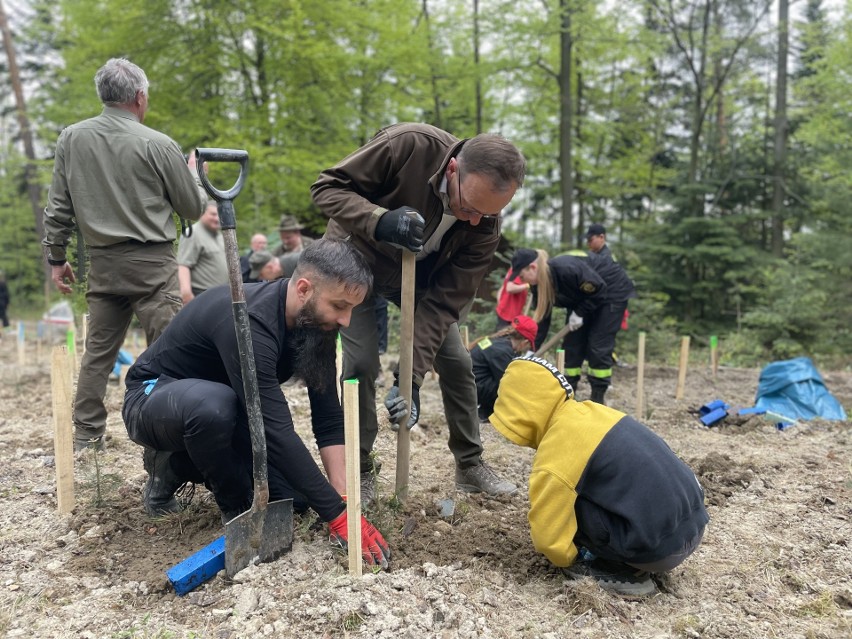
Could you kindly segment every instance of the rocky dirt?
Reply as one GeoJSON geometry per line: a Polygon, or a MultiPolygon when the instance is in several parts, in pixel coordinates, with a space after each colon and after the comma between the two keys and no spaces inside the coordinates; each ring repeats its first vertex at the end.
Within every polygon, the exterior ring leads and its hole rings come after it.
{"type": "MultiPolygon", "coordinates": [[[[718,427],[704,428],[690,410],[719,397],[735,407],[753,404],[759,370],[720,368],[715,380],[705,368],[689,370],[684,400],[675,401],[677,370],[652,366],[645,369],[646,420],[696,472],[705,489],[711,522],[697,553],[670,574],[656,578],[660,594],[638,602],[603,593],[592,581],[567,581],[531,547],[526,516],[526,481],[534,451],[513,446],[486,424],[481,427],[487,462],[522,488],[515,496],[496,500],[454,493],[453,460],[446,446],[447,428],[434,378],[423,384],[423,424],[412,433],[410,499],[401,507],[391,503],[396,441],[389,429],[382,430],[377,447],[384,467],[379,479],[380,503],[368,514],[393,547],[392,570],[355,579],[348,575],[345,554],[329,545],[325,528],[310,517],[297,518],[293,550],[275,562],[247,568],[231,582],[222,573],[186,596],[176,597],[164,572],[223,533],[218,512],[202,486],[182,514],[151,520],[140,507],[144,477],[140,449],[128,441],[119,415],[122,387],[111,383],[107,398],[110,411],[108,451],[98,456],[84,452],[75,459],[76,506],[71,516],[57,515],[48,352],[28,344],[22,363],[12,334],[0,343],[0,632],[7,637],[149,638],[338,637],[543,637],[640,637],[833,639],[852,636],[852,433],[849,422],[803,422],[783,431],[761,418],[730,418],[718,427]],[[455,514],[442,519],[436,502],[453,498],[455,514]]],[[[627,412],[635,410],[636,368],[617,368],[608,403],[627,412]]],[[[828,388],[852,413],[852,373],[822,371],[828,388]]],[[[284,387],[303,436],[308,434],[307,396],[297,385],[284,387]]],[[[588,397],[588,387],[580,385],[579,399],[588,397]]]]}

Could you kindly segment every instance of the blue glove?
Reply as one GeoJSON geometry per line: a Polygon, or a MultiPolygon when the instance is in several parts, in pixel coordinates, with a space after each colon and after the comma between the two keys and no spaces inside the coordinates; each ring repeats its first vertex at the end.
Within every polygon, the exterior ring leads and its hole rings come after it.
{"type": "MultiPolygon", "coordinates": [[[[400,395],[399,380],[397,379],[385,398],[385,405],[389,413],[392,430],[397,431],[399,428],[399,423],[403,420],[408,408],[404,398],[400,395]]],[[[419,389],[417,383],[412,383],[412,408],[407,426],[409,430],[416,424],[419,419],[420,406],[419,389]]]]}

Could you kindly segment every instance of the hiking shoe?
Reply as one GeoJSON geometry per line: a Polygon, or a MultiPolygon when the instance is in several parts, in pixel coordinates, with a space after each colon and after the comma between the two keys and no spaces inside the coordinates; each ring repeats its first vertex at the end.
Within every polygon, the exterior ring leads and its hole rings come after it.
{"type": "Polygon", "coordinates": [[[173,452],[159,451],[145,447],[143,454],[143,465],[149,476],[143,491],[143,506],[148,515],[154,517],[177,512],[183,510],[173,495],[185,482],[172,470],[170,460],[173,452]]]}
{"type": "Polygon", "coordinates": [[[465,468],[456,467],[456,489],[461,492],[474,493],[483,492],[491,496],[511,494],[517,491],[517,485],[501,479],[491,467],[484,462],[477,465],[465,468]]]}
{"type": "Polygon", "coordinates": [[[105,439],[104,435],[97,436],[79,435],[74,435],[74,453],[89,449],[99,452],[105,451],[105,439]]]}
{"type": "Polygon", "coordinates": [[[579,579],[583,577],[592,577],[602,589],[627,597],[642,597],[656,594],[656,587],[649,573],[623,563],[604,560],[599,558],[589,561],[578,561],[566,568],[562,568],[563,574],[570,579],[579,579]]]}

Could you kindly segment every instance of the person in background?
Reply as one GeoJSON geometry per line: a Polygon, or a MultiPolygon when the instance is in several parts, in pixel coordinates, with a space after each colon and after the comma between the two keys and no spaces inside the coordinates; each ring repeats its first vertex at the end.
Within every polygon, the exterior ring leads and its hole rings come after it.
{"type": "Polygon", "coordinates": [[[259,251],[266,251],[268,243],[266,236],[259,233],[252,236],[250,242],[250,249],[240,256],[240,266],[242,279],[244,283],[248,283],[250,280],[250,276],[251,266],[249,260],[252,254],[259,251]]]}
{"type": "Polygon", "coordinates": [[[474,343],[471,349],[472,366],[476,382],[478,405],[478,415],[481,422],[485,422],[493,411],[499,385],[507,366],[517,356],[531,351],[536,340],[537,326],[533,319],[524,315],[517,315],[511,322],[509,326],[490,336],[484,337],[474,343]]]}
{"type": "Polygon", "coordinates": [[[530,285],[522,281],[514,272],[510,267],[504,279],[499,293],[495,310],[497,316],[497,320],[495,330],[499,330],[504,327],[509,326],[515,316],[523,313],[524,309],[530,289],[530,285]]]}
{"type": "Polygon", "coordinates": [[[118,353],[116,361],[112,371],[109,377],[109,381],[113,383],[118,383],[120,379],[122,367],[132,365],[135,361],[131,353],[121,348],[118,353]]]}
{"type": "Polygon", "coordinates": [[[700,543],[709,519],[704,504],[704,493],[694,473],[657,434],[630,416],[597,403],[574,401],[573,389],[561,371],[547,361],[533,356],[513,360],[506,369],[490,421],[497,431],[514,443],[536,449],[529,478],[529,525],[534,548],[572,579],[590,576],[603,588],[625,596],[642,597],[657,591],[650,574],[671,571],[693,553],[700,543]]]}
{"type": "MultiPolygon", "coordinates": [[[[269,499],[293,499],[297,512],[310,507],[327,523],[333,540],[348,541],[344,495],[346,482],[342,409],[337,394],[335,358],[337,329],[348,324],[353,310],[369,293],[373,279],[362,256],[346,241],[325,240],[307,247],[292,278],[245,286],[246,309],[251,321],[251,339],[268,454],[269,499]],[[327,480],[297,433],[281,384],[293,377],[303,380],[308,390],[314,434],[327,480]]],[[[234,327],[231,293],[226,286],[208,291],[179,313],[160,338],[139,357],[126,376],[126,395],[122,413],[130,440],[147,447],[143,458],[149,477],[143,492],[143,506],[153,516],[181,510],[173,494],[185,481],[203,482],[213,493],[225,524],[252,506],[252,449],[238,340],[234,327]]],[[[386,569],[391,552],[381,534],[363,516],[360,525],[366,562],[386,569]]]]}
{"type": "Polygon", "coordinates": [[[181,236],[177,255],[179,284],[183,303],[187,304],[204,291],[215,286],[227,284],[229,279],[227,261],[225,251],[224,238],[221,232],[217,204],[214,200],[209,200],[205,211],[197,223],[192,225],[192,233],[188,236],[181,236]]]}
{"type": "Polygon", "coordinates": [[[297,253],[302,251],[315,240],[304,236],[301,231],[305,228],[293,215],[285,214],[281,217],[278,229],[281,244],[272,251],[273,256],[278,257],[291,253],[297,253]]]}
{"type": "MultiPolygon", "coordinates": [[[[5,272],[0,271],[0,320],[3,328],[8,328],[10,324],[8,318],[7,311],[10,300],[10,295],[8,286],[6,280],[5,272]]],[[[0,337],[2,337],[2,331],[0,331],[0,337]]]]}
{"type": "MultiPolygon", "coordinates": [[[[537,299],[534,317],[540,327],[536,347],[540,347],[549,329],[553,307],[566,308],[568,316],[567,324],[569,331],[563,339],[562,347],[565,352],[565,371],[573,388],[579,382],[583,361],[587,359],[589,363],[588,380],[591,387],[591,400],[604,404],[604,396],[611,382],[613,359],[614,334],[612,330],[608,286],[601,275],[591,266],[592,258],[564,255],[548,259],[546,251],[525,249],[517,253],[513,265],[525,282],[537,287],[537,299]]],[[[615,327],[617,331],[622,315],[619,311],[615,327]]]]}
{"type": "Polygon", "coordinates": [[[253,253],[249,259],[251,269],[248,277],[249,282],[270,281],[291,276],[295,270],[301,253],[289,253],[276,258],[269,252],[264,250],[253,253]]]}
{"type": "MultiPolygon", "coordinates": [[[[383,128],[368,143],[322,173],[311,188],[314,201],[329,221],[325,237],[346,238],[365,256],[374,274],[376,294],[398,304],[401,297],[402,250],[416,253],[412,404],[409,408],[400,393],[398,377],[384,401],[393,424],[402,422],[411,409],[407,424],[410,429],[420,418],[419,389],[427,372],[434,367],[438,375],[449,432],[449,447],[456,461],[456,490],[497,495],[516,492],[517,486],[500,478],[482,459],[483,450],[476,410],[476,390],[469,352],[462,342],[458,322],[464,316],[492,259],[500,238],[500,215],[524,181],[525,161],[517,147],[498,135],[482,134],[463,141],[431,125],[404,123],[383,128]]],[[[375,497],[375,477],[378,470],[371,453],[378,431],[375,396],[379,365],[374,295],[354,310],[351,326],[341,331],[344,354],[344,377],[359,379],[359,416],[361,450],[362,496],[366,504],[375,497]]]]}
{"type": "Polygon", "coordinates": [[[75,277],[65,253],[76,222],[90,258],[86,297],[90,321],[78,381],[73,413],[75,450],[103,448],[107,413],[104,403],[107,381],[134,313],[141,323],[150,346],[182,307],[174,251],[175,227],[172,211],[184,219],[197,220],[203,212],[208,198],[195,172],[194,154],[186,164],[180,146],[168,136],[142,125],[149,106],[148,80],[142,69],[126,59],[112,58],[95,73],[96,90],[104,106],[102,114],[65,128],[57,141],[52,181],[44,214],[44,241],[55,285],[62,294],[70,294],[75,277]]]}
{"type": "MultiPolygon", "coordinates": [[[[612,367],[616,365],[615,344],[618,332],[627,328],[628,308],[629,300],[638,296],[635,286],[623,267],[614,259],[606,242],[606,230],[601,224],[591,224],[586,234],[589,251],[588,257],[589,263],[606,283],[606,289],[596,316],[595,330],[598,350],[610,349],[609,359],[601,355],[597,360],[597,366],[590,366],[586,376],[595,394],[594,400],[603,403],[605,393],[612,375],[612,367]]],[[[565,374],[571,379],[580,377],[582,364],[573,359],[570,368],[566,356],[566,367],[565,374]]]]}
{"type": "Polygon", "coordinates": [[[610,254],[610,252],[606,242],[606,230],[604,226],[597,223],[592,223],[589,227],[585,235],[587,245],[590,252],[597,254],[610,254]]]}

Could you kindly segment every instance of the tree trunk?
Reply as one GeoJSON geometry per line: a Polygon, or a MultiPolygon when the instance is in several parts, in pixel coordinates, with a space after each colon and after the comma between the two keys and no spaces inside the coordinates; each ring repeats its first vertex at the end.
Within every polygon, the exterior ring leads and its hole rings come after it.
{"type": "MultiPolygon", "coordinates": [[[[41,188],[38,182],[33,139],[31,128],[26,112],[26,107],[20,75],[13,44],[12,34],[9,28],[2,0],[0,0],[0,33],[2,33],[4,48],[8,61],[10,79],[15,97],[16,103],[16,110],[21,138],[27,160],[25,168],[24,178],[33,213],[36,241],[40,243],[44,237],[43,210],[41,199],[41,188]]],[[[43,267],[46,300],[49,296],[51,279],[49,266],[44,260],[43,267]]]]}
{"type": "MultiPolygon", "coordinates": [[[[584,247],[583,236],[583,229],[586,228],[586,193],[580,170],[579,162],[575,165],[574,184],[576,192],[576,196],[578,215],[576,234],[574,242],[574,247],[580,249],[584,247]]],[[[580,60],[574,60],[576,69],[576,93],[575,126],[574,139],[579,146],[581,143],[581,133],[583,101],[583,77],[580,71],[580,60]]]]}
{"type": "Polygon", "coordinates": [[[573,199],[572,138],[572,108],[571,85],[572,49],[573,43],[571,32],[571,10],[567,5],[569,0],[560,0],[561,29],[560,48],[561,52],[560,85],[560,153],[559,157],[561,178],[562,214],[561,235],[560,240],[563,247],[569,248],[572,244],[573,228],[572,221],[573,199]]]}
{"type": "Polygon", "coordinates": [[[775,132],[774,143],[774,157],[773,182],[771,247],[773,256],[779,258],[783,256],[784,236],[784,178],[786,166],[787,138],[787,117],[786,113],[787,91],[787,65],[789,32],[788,11],[788,0],[779,0],[778,45],[776,83],[776,99],[774,125],[775,132]]]}
{"type": "MultiPolygon", "coordinates": [[[[437,77],[433,71],[430,75],[434,112],[433,125],[439,128],[444,128],[442,124],[441,109],[440,100],[437,83],[437,77]]],[[[428,8],[428,0],[422,0],[422,9],[427,35],[427,46],[430,57],[435,55],[428,8]]]]}
{"type": "Polygon", "coordinates": [[[480,64],[479,11],[479,0],[473,0],[473,45],[475,80],[475,118],[476,134],[483,133],[482,116],[483,108],[481,75],[480,70],[480,64]]]}

